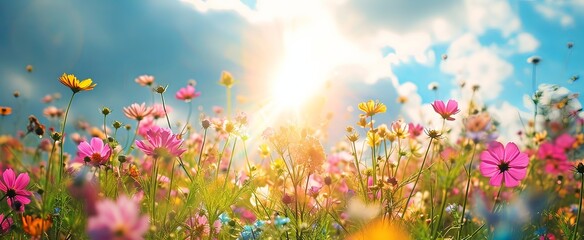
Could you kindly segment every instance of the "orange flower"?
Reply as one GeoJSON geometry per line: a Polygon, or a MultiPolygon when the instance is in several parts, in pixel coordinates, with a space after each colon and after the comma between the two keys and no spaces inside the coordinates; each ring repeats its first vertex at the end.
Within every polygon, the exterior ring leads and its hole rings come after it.
{"type": "Polygon", "coordinates": [[[371,222],[364,227],[359,231],[353,234],[346,239],[349,240],[402,240],[406,240],[410,239],[407,233],[403,230],[394,225],[390,224],[389,222],[382,219],[378,219],[371,222]]]}
{"type": "Polygon", "coordinates": [[[0,115],[3,116],[10,115],[12,112],[12,108],[10,107],[0,106],[0,115]]]}
{"type": "Polygon", "coordinates": [[[22,225],[23,229],[26,233],[32,237],[39,237],[51,227],[52,223],[51,219],[50,218],[44,219],[36,217],[33,218],[32,216],[28,215],[23,215],[22,218],[22,225]]]}
{"type": "Polygon", "coordinates": [[[79,81],[73,74],[69,74],[63,73],[63,74],[59,79],[60,82],[64,85],[68,87],[75,93],[79,92],[80,91],[88,91],[93,89],[96,85],[97,84],[92,84],[92,80],[90,79],[86,79],[82,81],[79,81]]]}
{"type": "Polygon", "coordinates": [[[378,101],[368,100],[370,101],[366,102],[359,103],[358,108],[362,111],[368,116],[372,116],[378,113],[382,113],[386,112],[387,109],[385,105],[382,103],[378,101]]]}

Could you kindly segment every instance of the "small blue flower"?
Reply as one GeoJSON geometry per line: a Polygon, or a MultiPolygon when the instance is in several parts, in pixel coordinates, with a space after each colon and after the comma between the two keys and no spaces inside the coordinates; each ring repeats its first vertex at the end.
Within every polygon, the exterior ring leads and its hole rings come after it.
{"type": "Polygon", "coordinates": [[[277,217],[276,215],[274,222],[275,226],[280,227],[289,223],[290,221],[291,220],[287,217],[283,217],[278,215],[277,217]]]}
{"type": "Polygon", "coordinates": [[[254,227],[258,229],[257,230],[261,231],[261,228],[265,225],[265,221],[259,220],[258,220],[254,223],[254,227]]]}
{"type": "Polygon", "coordinates": [[[231,220],[227,213],[223,213],[218,216],[218,217],[221,223],[224,224],[228,223],[231,220]]]}

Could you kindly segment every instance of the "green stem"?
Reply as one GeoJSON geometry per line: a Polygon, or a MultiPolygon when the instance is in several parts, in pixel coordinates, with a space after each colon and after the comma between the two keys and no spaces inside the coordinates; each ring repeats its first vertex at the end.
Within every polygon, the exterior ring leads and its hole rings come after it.
{"type": "Polygon", "coordinates": [[[235,138],[232,149],[230,156],[228,167],[226,174],[224,183],[223,188],[225,189],[227,182],[229,178],[229,172],[231,168],[233,158],[237,141],[237,138],[235,138]]]}
{"type": "Polygon", "coordinates": [[[200,149],[199,158],[197,165],[197,175],[198,175],[201,169],[202,155],[204,150],[205,142],[206,142],[207,128],[205,128],[204,131],[203,141],[200,149]]]}
{"type": "Polygon", "coordinates": [[[181,135],[182,137],[182,135],[186,129],[187,125],[188,126],[192,112],[192,102],[193,101],[189,102],[189,108],[187,118],[182,130],[180,131],[179,135],[181,135]]]}
{"type": "Polygon", "coordinates": [[[410,201],[412,196],[415,191],[415,189],[419,180],[419,178],[423,170],[424,165],[426,161],[429,150],[434,140],[435,139],[431,138],[424,156],[420,169],[416,177],[413,188],[412,189],[410,192],[405,205],[404,208],[402,215],[402,219],[404,218],[410,201]]]}
{"type": "Polygon", "coordinates": [[[58,182],[57,186],[61,185],[62,176],[64,168],[64,155],[63,157],[64,151],[63,153],[64,146],[65,130],[68,114],[74,97],[76,93],[74,92],[71,96],[70,100],[67,107],[64,117],[63,123],[61,129],[61,134],[60,145],[61,143],[60,150],[60,161],[58,178],[58,182]]]}
{"type": "Polygon", "coordinates": [[[574,231],[573,229],[572,235],[570,239],[574,240],[577,239],[578,230],[581,212],[582,210],[582,206],[584,190],[584,174],[580,174],[581,185],[580,190],[580,195],[578,211],[577,218],[575,224],[574,231]]]}
{"type": "Polygon", "coordinates": [[[353,151],[353,155],[355,159],[355,163],[357,172],[358,172],[359,182],[361,186],[362,190],[364,194],[364,199],[367,199],[367,192],[365,187],[359,165],[360,165],[359,162],[357,155],[355,142],[352,142],[353,151]]]}
{"type": "Polygon", "coordinates": [[[442,219],[446,203],[447,197],[447,190],[443,188],[442,193],[440,212],[438,216],[438,221],[437,221],[432,234],[433,239],[437,239],[438,235],[438,228],[439,228],[442,221],[442,219]]]}
{"type": "Polygon", "coordinates": [[[160,93],[161,97],[161,101],[162,101],[163,108],[167,122],[169,129],[173,128],[171,126],[171,125],[168,115],[167,110],[165,105],[165,101],[164,98],[163,93],[160,93]]]}
{"type": "Polygon", "coordinates": [[[223,147],[222,151],[218,157],[216,165],[216,172],[215,179],[217,179],[219,174],[221,161],[226,148],[229,142],[229,135],[226,140],[225,145],[223,147]]]}
{"type": "Polygon", "coordinates": [[[467,181],[464,199],[463,202],[463,206],[461,216],[459,221],[460,225],[460,227],[457,234],[457,239],[461,239],[460,238],[464,225],[464,221],[465,213],[467,202],[470,185],[471,180],[471,176],[472,164],[473,162],[477,144],[475,143],[473,148],[473,152],[472,152],[469,166],[467,172],[467,181]]]}
{"type": "Polygon", "coordinates": [[[140,122],[142,121],[138,120],[137,123],[137,125],[132,139],[127,147],[128,147],[126,151],[126,155],[130,154],[132,149],[133,149],[132,146],[133,145],[135,140],[138,133],[138,130],[140,126],[140,122]]]}

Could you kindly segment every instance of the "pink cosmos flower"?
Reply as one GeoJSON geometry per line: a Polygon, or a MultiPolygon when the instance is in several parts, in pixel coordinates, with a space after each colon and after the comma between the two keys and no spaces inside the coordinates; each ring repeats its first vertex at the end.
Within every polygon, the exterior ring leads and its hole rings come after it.
{"type": "Polygon", "coordinates": [[[167,112],[169,114],[171,113],[173,109],[167,105],[166,108],[166,114],[164,108],[166,107],[161,104],[157,103],[152,105],[152,109],[151,116],[155,119],[163,118],[166,117],[167,112]]]}
{"type": "Polygon", "coordinates": [[[151,116],[147,116],[141,121],[138,129],[138,133],[139,135],[144,137],[145,138],[147,134],[147,131],[151,129],[156,130],[160,128],[156,123],[153,117],[151,116]]]}
{"type": "Polygon", "coordinates": [[[170,156],[175,157],[179,156],[187,150],[181,148],[182,140],[178,139],[177,135],[173,134],[171,130],[167,128],[161,128],[157,129],[152,129],[148,130],[146,136],[146,140],[137,140],[135,145],[147,155],[155,157],[165,157],[170,156]]]}
{"type": "Polygon", "coordinates": [[[458,103],[454,100],[448,100],[447,104],[440,100],[436,100],[431,104],[435,111],[436,112],[442,116],[445,120],[451,121],[456,120],[450,116],[457,114],[460,110],[458,107],[458,103]]]}
{"type": "Polygon", "coordinates": [[[109,146],[104,143],[102,139],[93,136],[89,143],[85,141],[81,142],[78,146],[78,154],[85,162],[97,167],[106,163],[109,159],[113,150],[109,146]]]}
{"type": "Polygon", "coordinates": [[[574,143],[577,140],[569,134],[568,133],[564,133],[556,138],[555,140],[556,146],[557,146],[565,150],[568,150],[572,148],[574,143]]]}
{"type": "Polygon", "coordinates": [[[570,170],[572,166],[569,162],[566,154],[563,148],[548,142],[546,142],[541,144],[538,150],[537,154],[538,158],[545,161],[545,171],[550,174],[560,174],[570,170]]]}
{"type": "Polygon", "coordinates": [[[212,229],[206,216],[198,213],[192,217],[186,220],[186,227],[185,232],[188,237],[186,239],[192,240],[199,239],[203,239],[211,233],[211,229],[216,235],[220,230],[221,226],[221,222],[218,220],[215,221],[213,225],[213,229],[212,229]]]}
{"type": "Polygon", "coordinates": [[[87,231],[90,238],[95,240],[110,239],[138,240],[143,239],[144,233],[148,230],[149,226],[148,216],[140,215],[138,203],[133,200],[128,198],[125,196],[121,196],[115,202],[109,199],[101,201],[96,204],[96,214],[88,219],[87,231]]]}
{"type": "Polygon", "coordinates": [[[504,182],[506,187],[514,187],[519,185],[520,181],[525,178],[529,161],[527,154],[520,152],[516,144],[510,142],[505,147],[499,142],[493,142],[488,149],[482,152],[480,156],[481,162],[479,167],[482,175],[491,178],[489,182],[492,186],[499,186],[504,182]]]}
{"type": "Polygon", "coordinates": [[[190,102],[193,99],[200,96],[201,94],[200,92],[196,92],[195,89],[195,87],[190,85],[188,85],[184,88],[182,88],[177,91],[176,96],[175,94],[176,99],[181,100],[186,102],[190,102]]]}
{"type": "Polygon", "coordinates": [[[415,138],[422,134],[424,130],[423,126],[419,124],[409,123],[408,126],[409,135],[411,138],[415,138]]]}
{"type": "Polygon", "coordinates": [[[142,75],[136,78],[135,77],[135,82],[141,85],[142,86],[150,86],[152,85],[154,81],[154,77],[149,75],[142,75]]]}
{"type": "Polygon", "coordinates": [[[0,214],[0,234],[3,234],[8,232],[9,230],[10,232],[11,227],[13,224],[13,219],[7,216],[4,216],[4,214],[0,214]]]}
{"type": "Polygon", "coordinates": [[[3,181],[0,181],[0,190],[4,192],[6,195],[8,205],[17,211],[24,211],[24,205],[28,204],[32,201],[28,197],[32,194],[25,189],[29,183],[30,179],[27,173],[20,173],[17,178],[14,172],[12,169],[8,169],[2,173],[3,181]]]}
{"type": "Polygon", "coordinates": [[[123,107],[123,111],[126,117],[140,121],[145,117],[149,115],[154,110],[150,107],[146,107],[145,103],[140,104],[134,103],[127,107],[123,107]]]}

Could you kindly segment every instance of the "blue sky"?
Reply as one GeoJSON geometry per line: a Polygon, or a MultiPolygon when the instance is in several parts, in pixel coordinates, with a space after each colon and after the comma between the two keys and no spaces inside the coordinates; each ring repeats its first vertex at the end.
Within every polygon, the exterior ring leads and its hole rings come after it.
{"type": "MultiPolygon", "coordinates": [[[[144,74],[155,75],[157,83],[169,85],[169,104],[176,110],[172,120],[184,119],[187,106],[171,96],[191,79],[195,79],[202,96],[194,102],[208,113],[214,105],[225,106],[224,90],[217,82],[223,69],[232,72],[238,82],[234,90],[235,95],[247,98],[248,102],[236,104],[238,109],[252,114],[291,107],[286,99],[294,99],[307,104],[313,104],[314,96],[325,96],[323,112],[333,112],[335,126],[343,126],[356,122],[356,103],[370,99],[379,99],[390,107],[384,121],[395,120],[398,115],[415,122],[424,122],[426,118],[419,116],[419,108],[426,109],[436,95],[426,87],[431,82],[439,83],[438,98],[468,100],[471,85],[480,84],[479,100],[502,112],[500,121],[516,126],[518,119],[507,118],[509,111],[529,111],[524,105],[524,96],[531,93],[531,66],[525,60],[534,54],[544,59],[538,67],[538,81],[564,85],[575,92],[583,88],[582,80],[570,85],[566,80],[573,75],[582,75],[584,71],[584,53],[580,44],[584,43],[584,0],[565,1],[527,0],[494,1],[482,0],[415,1],[285,0],[190,0],[64,1],[22,0],[0,2],[0,105],[12,107],[23,116],[34,114],[40,116],[45,105],[40,103],[42,96],[59,92],[64,98],[53,105],[63,108],[71,92],[56,80],[64,72],[76,74],[79,78],[91,78],[98,84],[95,90],[77,95],[72,112],[73,118],[81,116],[96,125],[102,120],[98,108],[106,106],[115,111],[110,118],[129,122],[122,114],[122,107],[135,102],[150,102],[150,91],[135,84],[134,78],[144,74]],[[398,95],[408,96],[408,102],[402,107],[395,102],[398,95]],[[459,91],[456,83],[462,80],[467,82],[466,90],[459,91]],[[21,91],[22,97],[16,100],[11,97],[14,90],[21,91]],[[27,64],[35,66],[32,74],[24,71],[27,64]],[[573,41],[574,46],[570,51],[565,45],[573,41]],[[447,61],[440,61],[443,54],[449,55],[447,61]],[[271,103],[283,104],[265,109],[271,103]]],[[[262,126],[276,123],[262,118],[262,126]]]]}

